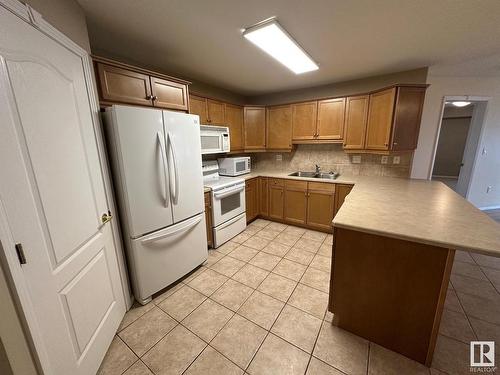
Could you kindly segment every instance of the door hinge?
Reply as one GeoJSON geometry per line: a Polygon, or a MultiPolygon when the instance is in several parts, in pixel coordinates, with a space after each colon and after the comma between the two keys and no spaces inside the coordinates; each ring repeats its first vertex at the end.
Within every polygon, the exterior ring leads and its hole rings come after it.
{"type": "Polygon", "coordinates": [[[25,264],[27,263],[23,248],[22,244],[20,243],[16,243],[15,246],[16,251],[20,264],[25,264]]]}

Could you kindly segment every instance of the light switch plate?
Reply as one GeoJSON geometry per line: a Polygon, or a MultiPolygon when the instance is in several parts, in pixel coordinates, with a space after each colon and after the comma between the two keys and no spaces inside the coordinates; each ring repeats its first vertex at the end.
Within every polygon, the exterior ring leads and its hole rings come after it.
{"type": "Polygon", "coordinates": [[[381,159],[381,164],[387,164],[388,162],[388,156],[382,156],[381,159]]]}
{"type": "Polygon", "coordinates": [[[393,159],[393,164],[400,164],[400,156],[394,156],[393,159]]]}
{"type": "Polygon", "coordinates": [[[352,158],[352,162],[353,164],[357,164],[361,163],[361,156],[359,155],[353,155],[352,158]]]}

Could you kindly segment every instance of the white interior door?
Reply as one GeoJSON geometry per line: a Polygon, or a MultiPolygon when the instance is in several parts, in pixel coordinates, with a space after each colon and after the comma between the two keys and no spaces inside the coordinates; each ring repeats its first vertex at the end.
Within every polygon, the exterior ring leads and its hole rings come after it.
{"type": "Polygon", "coordinates": [[[22,281],[27,298],[22,304],[26,314],[32,313],[28,323],[43,370],[47,374],[95,374],[125,311],[122,290],[110,225],[101,225],[100,216],[107,211],[107,204],[81,57],[75,54],[4,9],[0,7],[0,183],[0,220],[7,222],[9,238],[1,237],[5,252],[14,252],[13,242],[22,244],[28,262],[20,266],[10,261],[11,272],[21,276],[16,281],[17,287],[22,281]]]}
{"type": "Polygon", "coordinates": [[[176,223],[198,214],[204,211],[203,181],[202,180],[200,128],[198,122],[198,117],[194,115],[190,115],[169,111],[163,111],[164,126],[167,139],[167,152],[169,165],[173,211],[174,222],[176,223]]]}

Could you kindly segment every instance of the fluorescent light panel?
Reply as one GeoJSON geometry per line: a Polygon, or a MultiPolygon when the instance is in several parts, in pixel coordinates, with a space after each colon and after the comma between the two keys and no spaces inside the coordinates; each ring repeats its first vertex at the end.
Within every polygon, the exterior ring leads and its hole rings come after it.
{"type": "Polygon", "coordinates": [[[243,34],[245,38],[253,43],[291,70],[296,74],[299,74],[319,69],[318,66],[308,55],[291,37],[279,24],[274,18],[273,20],[263,22],[245,30],[243,34]]]}
{"type": "Polygon", "coordinates": [[[471,102],[467,101],[454,101],[452,102],[451,102],[454,106],[459,107],[463,107],[467,106],[471,104],[471,102]]]}

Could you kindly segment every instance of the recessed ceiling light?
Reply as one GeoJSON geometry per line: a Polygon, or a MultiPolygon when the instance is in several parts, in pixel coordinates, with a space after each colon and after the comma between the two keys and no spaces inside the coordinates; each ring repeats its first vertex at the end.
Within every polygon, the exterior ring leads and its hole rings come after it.
{"type": "Polygon", "coordinates": [[[451,104],[457,107],[464,107],[469,105],[472,103],[469,101],[455,101],[451,102],[451,104]]]}
{"type": "Polygon", "coordinates": [[[280,25],[275,18],[271,18],[244,30],[243,36],[291,70],[296,74],[299,74],[319,69],[318,66],[311,58],[285,30],[280,25]]]}

